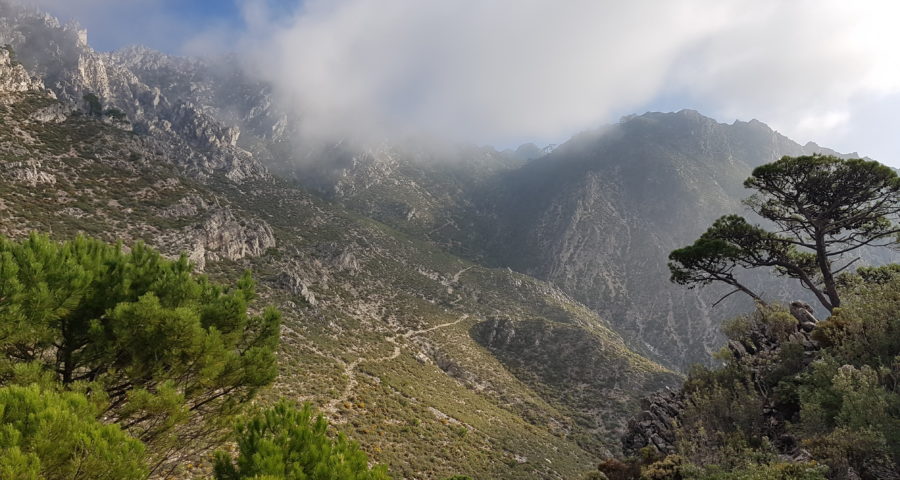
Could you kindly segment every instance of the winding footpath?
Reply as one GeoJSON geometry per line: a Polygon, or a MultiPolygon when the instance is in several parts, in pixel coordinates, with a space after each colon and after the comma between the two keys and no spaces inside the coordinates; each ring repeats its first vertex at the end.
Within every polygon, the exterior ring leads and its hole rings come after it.
{"type": "Polygon", "coordinates": [[[376,363],[380,363],[396,359],[401,353],[401,347],[398,342],[398,338],[408,339],[413,337],[456,325],[468,318],[469,314],[463,314],[455,321],[437,325],[424,329],[408,331],[404,333],[386,337],[386,340],[394,346],[393,351],[390,355],[373,359],[367,359],[363,357],[359,357],[349,363],[335,356],[335,358],[343,367],[347,382],[340,396],[330,401],[321,409],[329,415],[334,415],[337,411],[337,407],[351,397],[354,390],[358,384],[356,370],[360,363],[365,362],[376,363]]]}

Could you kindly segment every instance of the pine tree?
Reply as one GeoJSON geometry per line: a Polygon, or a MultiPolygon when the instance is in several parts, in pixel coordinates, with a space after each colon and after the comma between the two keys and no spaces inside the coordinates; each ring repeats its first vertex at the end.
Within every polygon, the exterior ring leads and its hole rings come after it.
{"type": "Polygon", "coordinates": [[[304,480],[314,478],[318,480],[390,480],[383,465],[369,468],[367,456],[360,449],[358,445],[340,434],[333,438],[328,433],[328,424],[321,415],[316,415],[310,403],[298,409],[284,400],[272,407],[254,416],[236,429],[239,454],[234,460],[224,452],[217,453],[215,465],[215,480],[247,480],[251,479],[304,480]]]}
{"type": "Polygon", "coordinates": [[[99,413],[97,407],[91,404],[83,394],[73,392],[59,393],[43,390],[36,386],[10,386],[0,388],[0,478],[24,480],[142,480],[148,475],[144,462],[144,446],[115,425],[105,425],[97,419],[99,413]]]}
{"type": "Polygon", "coordinates": [[[894,170],[877,162],[858,159],[845,160],[831,156],[815,156],[785,157],[775,162],[757,167],[743,184],[757,192],[744,202],[757,214],[776,227],[771,231],[751,224],[738,215],[720,217],[694,244],[671,252],[669,266],[674,282],[692,287],[717,282],[729,284],[738,292],[743,292],[760,301],[760,297],[738,279],[736,274],[743,268],[772,268],[778,274],[797,279],[803,287],[811,291],[822,305],[830,312],[842,305],[836,275],[851,266],[859,258],[847,260],[846,256],[863,247],[895,245],[900,234],[900,178],[894,170]]]}
{"type": "Polygon", "coordinates": [[[82,237],[61,244],[35,234],[18,243],[0,238],[0,349],[6,356],[0,364],[0,383],[31,383],[37,373],[54,378],[63,389],[82,391],[106,405],[102,414],[148,445],[154,464],[173,457],[176,451],[186,448],[204,448],[235,412],[262,387],[272,382],[277,372],[275,356],[280,321],[277,311],[270,309],[258,315],[247,314],[249,304],[255,297],[254,284],[247,274],[234,287],[224,288],[193,274],[185,257],[170,261],[141,243],[128,250],[82,237]]]}

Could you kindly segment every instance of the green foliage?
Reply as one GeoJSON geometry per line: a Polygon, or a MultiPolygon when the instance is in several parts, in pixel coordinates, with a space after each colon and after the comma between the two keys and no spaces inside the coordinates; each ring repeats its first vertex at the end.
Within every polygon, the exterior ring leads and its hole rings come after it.
{"type": "Polygon", "coordinates": [[[96,94],[92,93],[88,93],[82,96],[88,110],[87,113],[88,115],[98,117],[102,115],[103,111],[102,105],[100,99],[96,94]]]}
{"type": "Polygon", "coordinates": [[[590,474],[585,479],[610,480],[826,480],[827,467],[813,462],[790,463],[771,460],[761,460],[757,462],[750,462],[740,465],[719,465],[711,464],[702,466],[691,462],[679,455],[670,455],[660,459],[633,459],[629,464],[608,461],[600,465],[600,476],[595,477],[590,474]]]}
{"type": "Polygon", "coordinates": [[[36,387],[9,386],[0,388],[0,478],[30,480],[82,479],[135,480],[147,478],[147,471],[144,462],[144,447],[139,441],[131,437],[115,425],[105,425],[98,420],[99,411],[84,395],[72,392],[54,393],[36,387]]]}
{"type": "Polygon", "coordinates": [[[845,292],[853,308],[843,308],[837,311],[827,321],[820,323],[813,336],[824,345],[829,347],[840,359],[857,366],[868,365],[874,368],[892,365],[900,351],[900,316],[893,312],[900,312],[900,276],[883,275],[895,267],[888,266],[880,269],[861,272],[860,278],[878,278],[874,281],[859,283],[845,292]]]}
{"type": "Polygon", "coordinates": [[[310,403],[298,409],[283,400],[273,407],[254,416],[236,429],[239,454],[235,460],[222,451],[217,453],[215,465],[215,476],[216,480],[267,479],[302,480],[313,478],[320,480],[389,480],[386,470],[382,465],[369,469],[367,457],[356,444],[340,434],[333,438],[329,436],[327,421],[320,415],[316,415],[310,403]]]}
{"type": "Polygon", "coordinates": [[[769,464],[755,465],[733,470],[724,470],[714,467],[703,469],[693,469],[687,468],[682,478],[686,480],[826,480],[825,467],[812,463],[796,463],[774,462],[769,464]]]}
{"type": "Polygon", "coordinates": [[[18,243],[0,238],[0,348],[6,355],[0,362],[0,381],[7,384],[39,383],[88,393],[93,401],[104,405],[104,418],[123,426],[136,437],[146,442],[155,460],[162,460],[181,448],[203,448],[203,442],[263,386],[269,384],[276,375],[275,353],[280,319],[275,310],[249,316],[246,309],[255,296],[252,279],[246,274],[233,288],[225,289],[193,274],[185,257],[171,261],[140,243],[129,250],[81,237],[60,244],[35,234],[18,243]]]}
{"type": "Polygon", "coordinates": [[[126,120],[126,114],[120,110],[116,108],[109,108],[102,112],[104,116],[120,121],[126,120]]]}
{"type": "Polygon", "coordinates": [[[801,407],[801,420],[796,427],[805,434],[812,449],[829,460],[830,465],[848,464],[859,468],[863,460],[869,458],[887,457],[900,458],[900,395],[891,390],[896,387],[892,373],[888,368],[878,371],[867,365],[858,368],[847,364],[841,365],[833,358],[827,357],[812,364],[809,372],[805,374],[799,392],[801,407]]]}
{"type": "Polygon", "coordinates": [[[803,345],[795,341],[796,320],[783,308],[761,306],[752,314],[727,323],[725,335],[754,354],[724,357],[727,363],[719,370],[700,369],[692,373],[684,387],[689,397],[681,422],[679,447],[691,461],[683,465],[657,464],[647,478],[759,479],[780,478],[823,478],[827,470],[833,476],[852,468],[869,476],[897,469],[900,451],[900,266],[864,267],[835,281],[830,259],[881,238],[890,243],[897,227],[885,219],[897,212],[898,181],[894,172],[873,162],[849,161],[817,156],[785,159],[756,170],[746,185],[760,192],[748,201],[757,213],[781,227],[777,236],[732,215],[718,220],[694,245],[672,252],[670,268],[675,282],[697,287],[719,280],[755,297],[733,276],[737,269],[770,266],[781,274],[802,280],[834,314],[814,331],[813,337],[824,348],[818,360],[811,363],[803,345]],[[792,430],[826,467],[773,463],[776,451],[766,438],[780,433],[771,430],[766,411],[775,410],[794,423],[792,430]],[[778,344],[775,350],[757,351],[760,341],[778,344]],[[801,252],[799,246],[813,251],[801,252]]]}
{"type": "Polygon", "coordinates": [[[588,472],[581,477],[581,480],[610,480],[603,472],[597,471],[588,472]]]}
{"type": "Polygon", "coordinates": [[[885,478],[878,475],[878,471],[885,472],[896,472],[896,464],[892,460],[887,450],[883,436],[879,433],[869,429],[856,430],[847,428],[838,428],[828,433],[807,438],[803,443],[806,448],[826,465],[832,478],[841,478],[851,468],[858,472],[862,472],[866,478],[885,478]]]}
{"type": "Polygon", "coordinates": [[[777,226],[777,234],[752,225],[740,216],[730,215],[720,218],[694,244],[671,252],[669,266],[674,282],[690,286],[704,286],[714,282],[726,283],[758,300],[759,296],[740,281],[734,274],[742,268],[771,267],[776,273],[799,280],[802,286],[813,292],[821,304],[830,311],[842,305],[835,275],[849,265],[837,266],[833,264],[845,254],[862,247],[895,243],[900,227],[894,221],[900,210],[900,179],[892,169],[876,162],[857,159],[845,160],[830,156],[785,157],[775,162],[757,167],[743,185],[757,192],[744,202],[757,214],[777,226]]]}
{"type": "Polygon", "coordinates": [[[634,459],[629,459],[625,462],[614,459],[606,459],[598,465],[598,470],[606,476],[610,480],[626,480],[635,479],[640,476],[641,466],[640,462],[634,459]]]}
{"type": "MultiPolygon", "coordinates": [[[[796,336],[789,335],[795,322],[783,308],[762,306],[754,313],[729,322],[724,330],[731,341],[748,346],[748,353],[762,339],[775,342],[778,348],[755,351],[751,354],[724,356],[725,364],[719,369],[699,368],[693,370],[685,384],[686,407],[681,416],[677,445],[685,460],[679,474],[684,478],[720,479],[789,478],[821,478],[824,473],[841,479],[851,467],[864,478],[880,478],[881,472],[894,472],[900,462],[900,277],[895,266],[862,269],[844,284],[846,303],[814,330],[813,337],[819,340],[820,350],[812,351],[802,345],[796,336]],[[792,436],[824,466],[807,471],[775,463],[780,450],[769,442],[779,440],[784,435],[792,436]],[[775,429],[770,421],[776,413],[788,422],[775,429]]],[[[667,471],[661,463],[655,471],[667,471]]]]}

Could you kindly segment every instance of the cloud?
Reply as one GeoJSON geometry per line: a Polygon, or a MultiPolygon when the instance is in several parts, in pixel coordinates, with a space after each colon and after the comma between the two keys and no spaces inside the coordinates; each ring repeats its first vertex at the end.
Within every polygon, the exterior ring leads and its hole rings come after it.
{"type": "MultiPolygon", "coordinates": [[[[822,144],[833,145],[835,138],[847,148],[864,149],[866,145],[848,145],[866,120],[859,117],[859,106],[900,93],[900,58],[895,47],[900,44],[900,34],[890,22],[900,17],[900,4],[888,2],[861,2],[798,1],[794,2],[753,2],[732,18],[728,25],[705,42],[686,52],[672,76],[671,88],[703,104],[714,114],[723,118],[759,118],[798,140],[814,139],[822,144]]],[[[900,151],[878,147],[889,155],[900,151]]],[[[891,129],[884,125],[885,137],[891,129]]],[[[895,126],[900,119],[899,114],[894,119],[895,126]]]]}
{"type": "Polygon", "coordinates": [[[255,71],[276,84],[287,102],[301,112],[310,131],[383,133],[422,130],[466,140],[502,144],[519,139],[558,140],[576,131],[613,120],[626,113],[652,107],[659,97],[674,98],[720,118],[758,118],[801,140],[813,138],[826,145],[830,137],[845,137],[855,121],[854,103],[862,99],[869,103],[900,92],[900,60],[894,50],[900,39],[890,22],[898,18],[898,9],[893,2],[797,1],[613,1],[458,0],[450,2],[413,0],[308,0],[291,18],[267,18],[258,1],[253,2],[251,27],[240,42],[255,71]]]}
{"type": "Polygon", "coordinates": [[[586,127],[613,112],[642,103],[659,91],[680,51],[718,27],[721,20],[718,11],[705,13],[703,22],[692,21],[700,9],[694,3],[626,2],[619,5],[594,1],[553,2],[524,0],[486,2],[471,0],[448,2],[424,2],[416,0],[378,0],[314,1],[308,2],[292,20],[274,28],[268,24],[249,33],[245,45],[246,56],[258,62],[253,71],[262,72],[309,118],[313,127],[327,131],[344,128],[374,130],[421,129],[477,141],[501,141],[515,137],[557,137],[586,127]]]}
{"type": "Polygon", "coordinates": [[[78,18],[101,48],[128,43],[143,43],[175,53],[218,53],[236,47],[252,73],[274,84],[282,102],[302,117],[305,134],[391,136],[422,133],[460,140],[507,146],[520,141],[559,142],[575,132],[617,120],[621,115],[663,108],[694,108],[722,120],[759,118],[800,142],[809,140],[900,164],[900,144],[892,134],[900,122],[900,112],[891,108],[900,94],[900,30],[893,25],[900,16],[900,4],[892,1],[782,0],[563,0],[241,0],[224,2],[216,8],[165,0],[26,0],[65,18],[78,18]]]}

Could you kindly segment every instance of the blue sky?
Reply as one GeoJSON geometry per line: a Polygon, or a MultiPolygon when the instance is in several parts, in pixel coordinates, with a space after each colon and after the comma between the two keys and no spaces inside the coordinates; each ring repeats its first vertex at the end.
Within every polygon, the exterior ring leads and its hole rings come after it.
{"type": "Polygon", "coordinates": [[[845,152],[854,151],[900,167],[900,62],[900,3],[890,0],[792,0],[670,0],[491,0],[182,0],[20,0],[39,5],[64,19],[75,19],[89,30],[89,42],[101,51],[139,43],[173,54],[201,54],[237,50],[251,71],[274,84],[282,102],[303,112],[312,131],[334,134],[404,135],[420,130],[457,140],[506,146],[528,139],[537,143],[558,143],[580,131],[615,121],[624,114],[691,108],[724,122],[757,118],[802,144],[811,141],[845,152]]]}
{"type": "Polygon", "coordinates": [[[171,53],[179,53],[183,45],[198,32],[213,28],[238,29],[242,27],[241,11],[237,3],[231,0],[165,0],[146,5],[127,0],[120,2],[91,2],[85,5],[79,5],[79,1],[53,0],[40,1],[40,5],[51,13],[65,20],[75,20],[88,30],[91,44],[95,49],[103,51],[114,50],[130,44],[140,44],[171,53]]]}

